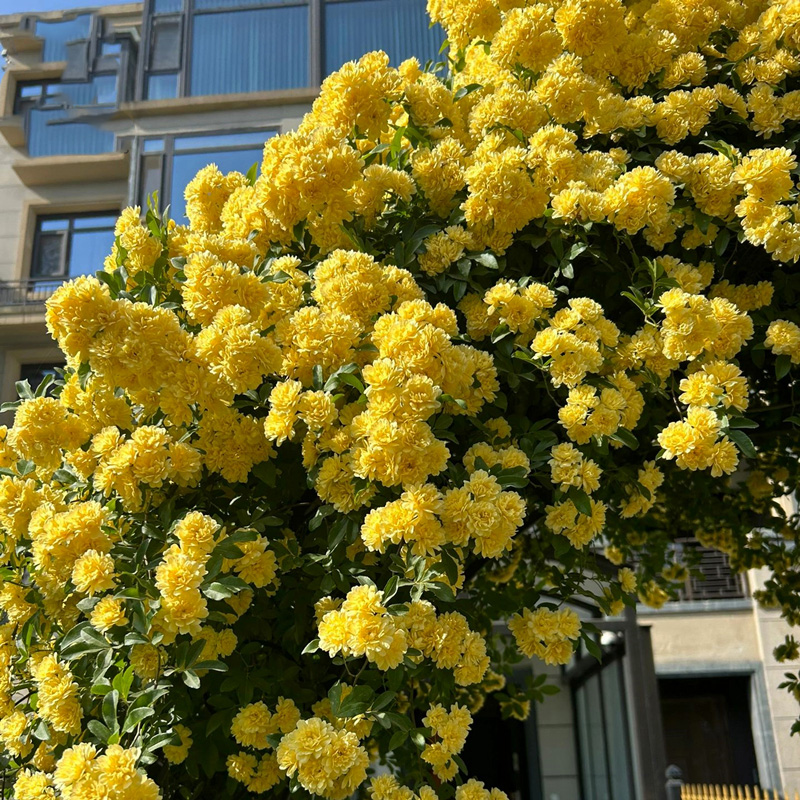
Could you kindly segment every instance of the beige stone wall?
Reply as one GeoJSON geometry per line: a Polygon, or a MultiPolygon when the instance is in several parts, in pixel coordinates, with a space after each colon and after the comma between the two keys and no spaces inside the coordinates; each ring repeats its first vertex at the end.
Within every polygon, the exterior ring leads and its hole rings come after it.
{"type": "MultiPolygon", "coordinates": [[[[773,655],[774,648],[783,642],[786,635],[792,633],[797,637],[797,631],[790,628],[777,611],[769,611],[756,606],[755,615],[755,625],[760,652],[763,663],[769,708],[773,723],[779,768],[784,790],[800,791],[800,741],[797,736],[790,736],[791,727],[800,714],[800,704],[784,690],[777,688],[787,671],[796,671],[798,664],[782,664],[776,661],[773,655]]],[[[764,569],[750,573],[751,590],[759,588],[768,574],[764,569]]]]}
{"type": "Polygon", "coordinates": [[[646,623],[652,626],[652,639],[655,663],[657,668],[694,661],[745,662],[751,663],[760,660],[760,650],[752,608],[736,612],[712,613],[669,613],[667,606],[657,614],[646,615],[646,623]]]}

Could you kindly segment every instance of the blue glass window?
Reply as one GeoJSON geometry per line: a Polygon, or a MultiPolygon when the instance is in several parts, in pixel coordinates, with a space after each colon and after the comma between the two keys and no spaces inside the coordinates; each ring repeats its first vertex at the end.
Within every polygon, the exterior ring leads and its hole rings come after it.
{"type": "Polygon", "coordinates": [[[298,0],[194,0],[194,8],[199,11],[208,10],[212,10],[233,9],[245,7],[251,8],[255,6],[298,5],[298,0]]]}
{"type": "Polygon", "coordinates": [[[146,98],[153,100],[168,99],[178,97],[178,72],[173,73],[156,74],[148,76],[147,83],[146,98]]]}
{"type": "Polygon", "coordinates": [[[28,113],[27,136],[27,147],[30,157],[61,155],[86,155],[113,152],[115,141],[114,133],[100,128],[94,124],[75,122],[58,124],[58,120],[64,119],[66,113],[63,108],[47,109],[31,108],[28,113]]]}
{"type": "Polygon", "coordinates": [[[38,280],[60,278],[64,279],[92,273],[102,269],[104,259],[110,251],[115,239],[114,232],[116,211],[103,214],[79,214],[54,217],[42,217],[37,220],[30,276],[38,280]]]}
{"type": "Polygon", "coordinates": [[[35,35],[44,38],[43,61],[47,62],[67,60],[67,42],[88,38],[90,30],[91,14],[82,14],[71,20],[48,21],[36,20],[35,35]]]}
{"type": "Polygon", "coordinates": [[[439,61],[439,49],[444,39],[444,33],[439,26],[429,27],[425,0],[348,0],[341,2],[326,2],[325,7],[325,70],[328,75],[346,62],[357,59],[366,53],[375,50],[383,50],[389,55],[391,65],[396,66],[406,59],[415,55],[423,66],[427,60],[439,61]]]}
{"type": "Polygon", "coordinates": [[[153,13],[157,14],[178,12],[181,11],[182,5],[182,0],[153,0],[153,13]]]}
{"type": "Polygon", "coordinates": [[[304,5],[215,13],[196,13],[193,20],[190,93],[196,96],[303,87],[308,84],[308,7],[304,5]]]}

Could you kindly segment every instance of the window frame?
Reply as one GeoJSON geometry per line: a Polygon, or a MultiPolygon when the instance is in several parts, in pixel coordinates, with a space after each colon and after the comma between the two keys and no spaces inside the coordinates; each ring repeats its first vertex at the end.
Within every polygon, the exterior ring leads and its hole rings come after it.
{"type": "MultiPolygon", "coordinates": [[[[117,218],[120,212],[119,208],[114,209],[109,208],[92,211],[54,213],[36,213],[34,221],[31,255],[27,271],[27,279],[30,284],[62,282],[70,278],[68,270],[72,247],[72,241],[75,231],[75,220],[96,217],[110,217],[117,218]],[[52,275],[35,275],[34,270],[41,251],[41,238],[43,233],[59,234],[62,239],[61,252],[59,262],[62,272],[52,275]],[[67,220],[67,226],[64,231],[41,231],[41,223],[50,220],[67,220]]],[[[82,232],[97,232],[109,230],[109,225],[77,229],[82,232]]]]}
{"type": "MultiPolygon", "coordinates": [[[[160,183],[158,191],[159,210],[163,212],[166,198],[171,198],[173,186],[174,159],[176,154],[175,139],[184,139],[254,133],[264,134],[264,140],[280,134],[280,127],[274,126],[260,127],[251,126],[243,128],[169,133],[143,136],[139,138],[138,147],[139,155],[136,166],[137,173],[135,178],[136,194],[135,203],[144,208],[149,198],[144,194],[144,159],[150,156],[160,159],[160,183]],[[162,149],[148,152],[144,148],[148,141],[163,141],[162,149]]],[[[180,148],[176,153],[190,155],[211,152],[210,147],[200,147],[196,148],[180,148]]],[[[222,148],[219,152],[233,152],[254,149],[250,143],[222,148]]],[[[177,220],[176,224],[184,224],[177,220]]]]}
{"type": "Polygon", "coordinates": [[[142,38],[144,52],[139,61],[135,96],[137,100],[149,100],[146,94],[148,79],[151,74],[166,74],[150,72],[148,64],[150,58],[151,30],[156,19],[178,16],[182,21],[182,34],[180,46],[180,65],[178,69],[177,99],[191,97],[190,77],[192,64],[193,22],[195,15],[201,15],[304,6],[308,7],[308,86],[297,88],[318,88],[325,77],[325,3],[347,3],[355,0],[249,0],[242,0],[242,5],[235,8],[197,9],[195,0],[182,0],[180,11],[155,14],[155,0],[144,0],[145,5],[142,38]]]}

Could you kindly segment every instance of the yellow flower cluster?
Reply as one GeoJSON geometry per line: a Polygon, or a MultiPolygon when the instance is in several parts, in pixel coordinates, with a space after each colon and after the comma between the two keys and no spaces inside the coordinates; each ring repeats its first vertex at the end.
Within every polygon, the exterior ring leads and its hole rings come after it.
{"type": "Polygon", "coordinates": [[[716,413],[709,409],[700,405],[690,405],[685,420],[671,423],[658,435],[658,442],[664,450],[664,458],[669,460],[674,458],[680,468],[691,470],[710,468],[712,476],[716,477],[733,472],[738,464],[738,453],[732,441],[725,435],[720,436],[721,422],[716,413]]]}
{"type": "Polygon", "coordinates": [[[587,493],[595,491],[599,486],[599,477],[603,472],[593,460],[584,458],[578,449],[568,443],[554,446],[551,450],[551,458],[549,462],[551,469],[551,477],[554,484],[558,484],[562,491],[568,491],[570,487],[576,487],[587,493]]]}
{"type": "Polygon", "coordinates": [[[526,608],[519,614],[514,614],[508,622],[509,629],[514,636],[519,650],[528,657],[535,656],[552,665],[567,664],[573,656],[573,642],[580,636],[581,624],[576,612],[566,607],[555,611],[541,606],[532,611],[526,608]]]}
{"type": "Polygon", "coordinates": [[[279,732],[285,734],[291,732],[296,726],[300,719],[300,713],[292,700],[280,697],[273,712],[262,702],[248,705],[241,709],[233,720],[231,728],[231,733],[239,745],[263,750],[271,746],[266,738],[279,732]]]}
{"type": "Polygon", "coordinates": [[[215,545],[215,537],[220,525],[211,518],[198,512],[191,512],[178,522],[173,532],[179,541],[167,549],[161,562],[156,570],[156,585],[161,595],[161,606],[158,616],[159,623],[163,628],[167,642],[178,634],[190,633],[197,636],[200,632],[202,620],[208,616],[207,603],[199,588],[206,574],[206,564],[215,545]]]}
{"type": "Polygon", "coordinates": [[[38,800],[49,797],[65,800],[87,800],[92,797],[104,796],[112,800],[160,800],[161,794],[157,786],[137,765],[140,755],[139,748],[126,749],[117,744],[108,746],[101,755],[92,744],[82,743],[69,748],[62,753],[51,774],[26,770],[19,773],[14,786],[14,797],[20,800],[38,800]]]}
{"type": "Polygon", "coordinates": [[[398,622],[405,629],[408,646],[421,652],[424,657],[431,658],[438,668],[453,670],[456,683],[461,686],[468,686],[479,683],[484,679],[490,663],[485,640],[478,632],[470,630],[468,620],[459,612],[449,612],[437,616],[434,606],[426,601],[412,601],[406,613],[398,616],[398,622]]]}
{"type": "Polygon", "coordinates": [[[768,327],[765,343],[776,355],[788,355],[794,364],[800,363],[800,325],[784,320],[777,320],[768,327]]]}
{"type": "MultiPolygon", "coordinates": [[[[497,558],[510,549],[514,534],[522,523],[525,511],[524,501],[517,492],[502,491],[497,479],[483,470],[473,471],[463,486],[448,490],[443,496],[431,483],[404,491],[399,499],[372,511],[366,516],[361,532],[362,538],[368,549],[384,552],[387,544],[409,543],[413,553],[426,556],[434,554],[447,542],[466,548],[472,539],[474,552],[489,558],[497,558]]],[[[488,448],[491,455],[496,452],[488,448]]]]}
{"type": "Polygon", "coordinates": [[[654,461],[646,461],[638,471],[636,486],[626,487],[628,496],[623,502],[619,513],[624,519],[645,514],[652,508],[656,501],[656,492],[664,480],[663,472],[657,467],[654,461]],[[641,491],[643,487],[647,495],[641,491]]]}
{"type": "Polygon", "coordinates": [[[338,731],[329,723],[316,717],[299,721],[293,730],[282,738],[276,752],[278,767],[289,777],[295,777],[308,792],[334,800],[344,800],[365,780],[369,757],[366,750],[360,745],[356,734],[343,730],[338,731]]]}
{"type": "Polygon", "coordinates": [[[37,711],[38,715],[49,723],[55,731],[72,734],[80,733],[83,714],[78,696],[78,688],[68,667],[62,663],[53,655],[45,655],[31,667],[32,676],[37,688],[39,699],[37,711]]]}
{"type": "Polygon", "coordinates": [[[429,709],[423,719],[423,724],[430,729],[433,742],[426,745],[421,754],[422,759],[431,765],[435,776],[442,781],[451,781],[458,772],[458,764],[451,758],[463,749],[472,721],[472,716],[466,707],[455,704],[451,707],[449,713],[441,704],[434,704],[429,709]]]}
{"type": "Polygon", "coordinates": [[[405,631],[396,618],[388,614],[382,603],[382,593],[373,586],[363,585],[352,588],[340,607],[327,611],[319,623],[319,646],[332,656],[340,653],[345,656],[364,657],[382,670],[393,669],[401,663],[408,647],[405,631]]]}

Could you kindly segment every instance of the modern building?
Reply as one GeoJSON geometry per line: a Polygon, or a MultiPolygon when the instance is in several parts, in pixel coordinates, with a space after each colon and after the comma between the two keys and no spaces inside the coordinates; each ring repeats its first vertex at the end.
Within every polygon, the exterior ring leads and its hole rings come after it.
{"type": "MultiPolygon", "coordinates": [[[[428,26],[424,0],[147,0],[139,3],[39,14],[21,13],[0,17],[0,40],[6,63],[0,87],[0,401],[15,398],[15,381],[27,378],[35,388],[44,373],[60,364],[60,354],[44,328],[44,301],[64,279],[96,271],[112,246],[115,217],[126,205],[143,205],[155,190],[177,220],[184,218],[182,187],[207,163],[245,172],[259,159],[265,138],[293,129],[312,104],[324,75],[371,49],[386,49],[394,65],[414,54],[422,63],[438,58],[443,32],[428,26]]],[[[800,787],[800,748],[787,733],[798,706],[776,688],[783,668],[772,661],[771,649],[782,636],[780,621],[751,602],[753,575],[744,584],[708,551],[702,564],[710,579],[689,585],[683,599],[656,612],[603,621],[590,606],[582,610],[601,630],[602,662],[583,652],[568,669],[545,670],[562,691],[537,707],[528,722],[501,721],[497,706],[489,702],[477,720],[467,756],[482,778],[507,790],[512,800],[662,800],[666,759],[680,765],[688,781],[759,783],[771,787],[800,787]]],[[[543,672],[542,665],[522,664],[519,681],[543,672]]]]}
{"type": "Polygon", "coordinates": [[[115,216],[128,204],[145,205],[146,198],[156,189],[176,220],[183,219],[183,188],[200,167],[214,161],[223,171],[246,170],[260,159],[265,138],[293,129],[310,106],[325,74],[372,49],[386,49],[394,64],[414,54],[423,62],[437,58],[444,33],[428,26],[424,0],[149,0],[139,3],[38,14],[22,13],[0,17],[0,42],[7,62],[0,87],[0,397],[13,397],[15,381],[28,377],[33,385],[60,357],[43,328],[43,302],[65,278],[96,271],[112,245],[115,216]]]}

